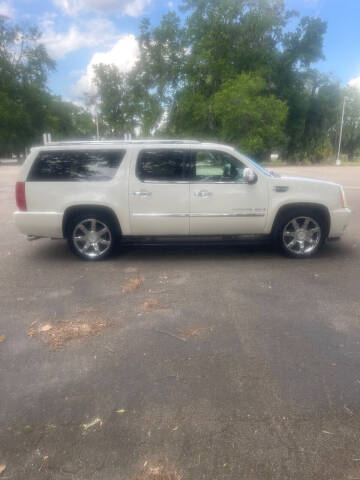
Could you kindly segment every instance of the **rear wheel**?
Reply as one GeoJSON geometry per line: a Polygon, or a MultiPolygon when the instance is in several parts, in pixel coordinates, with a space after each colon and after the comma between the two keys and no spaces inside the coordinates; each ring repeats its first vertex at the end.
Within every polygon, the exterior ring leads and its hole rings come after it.
{"type": "Polygon", "coordinates": [[[287,212],[281,217],[275,232],[275,239],[278,245],[284,253],[288,256],[296,258],[307,258],[315,255],[324,243],[327,233],[327,227],[326,222],[322,214],[315,210],[311,209],[300,209],[287,212]]]}
{"type": "Polygon", "coordinates": [[[100,260],[108,256],[113,250],[115,238],[115,231],[111,219],[106,216],[98,213],[94,214],[89,213],[77,216],[70,220],[67,230],[67,237],[70,248],[74,253],[83,259],[90,261],[95,261],[100,260]]]}

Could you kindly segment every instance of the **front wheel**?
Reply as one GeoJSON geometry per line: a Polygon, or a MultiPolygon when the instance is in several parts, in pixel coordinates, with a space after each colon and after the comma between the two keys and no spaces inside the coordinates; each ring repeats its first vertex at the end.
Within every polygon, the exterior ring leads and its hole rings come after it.
{"type": "Polygon", "coordinates": [[[276,230],[276,241],[284,253],[288,256],[296,258],[306,258],[315,255],[324,243],[326,236],[326,224],[322,215],[315,211],[310,210],[308,211],[296,211],[290,212],[282,217],[276,230]]]}
{"type": "Polygon", "coordinates": [[[78,256],[85,260],[93,261],[100,260],[108,256],[112,251],[114,244],[114,229],[110,220],[105,216],[87,214],[73,218],[68,227],[68,242],[71,249],[78,256]]]}

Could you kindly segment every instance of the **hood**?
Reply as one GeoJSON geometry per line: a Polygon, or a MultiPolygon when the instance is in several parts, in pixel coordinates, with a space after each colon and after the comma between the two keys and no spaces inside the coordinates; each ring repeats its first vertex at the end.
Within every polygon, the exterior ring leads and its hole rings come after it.
{"type": "Polygon", "coordinates": [[[331,181],[319,179],[308,177],[297,176],[283,175],[273,176],[273,182],[278,182],[278,181],[295,183],[293,182],[299,183],[303,182],[308,183],[319,184],[332,186],[341,187],[341,185],[331,181]]]}

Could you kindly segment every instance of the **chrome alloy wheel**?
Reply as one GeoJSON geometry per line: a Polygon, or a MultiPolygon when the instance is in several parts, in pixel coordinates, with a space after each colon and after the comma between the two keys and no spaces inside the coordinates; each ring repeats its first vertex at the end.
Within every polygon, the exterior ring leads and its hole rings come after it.
{"type": "Polygon", "coordinates": [[[293,254],[299,256],[307,256],[313,253],[317,248],[321,239],[321,228],[317,221],[310,217],[301,217],[301,216],[292,219],[283,229],[282,241],[286,249],[293,254]]]}
{"type": "Polygon", "coordinates": [[[91,259],[99,258],[107,253],[111,246],[112,242],[112,237],[110,229],[102,222],[96,219],[85,219],[76,225],[73,231],[72,236],[73,244],[80,254],[91,259]]]}

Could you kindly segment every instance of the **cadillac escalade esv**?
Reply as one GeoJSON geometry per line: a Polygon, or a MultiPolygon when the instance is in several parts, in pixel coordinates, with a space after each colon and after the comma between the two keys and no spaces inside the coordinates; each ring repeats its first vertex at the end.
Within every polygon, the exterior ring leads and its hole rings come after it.
{"type": "Polygon", "coordinates": [[[21,232],[31,237],[66,238],[72,251],[85,260],[99,260],[110,254],[117,240],[165,239],[242,238],[270,238],[287,256],[302,258],[314,255],[328,239],[341,237],[348,223],[350,211],[347,207],[343,188],[338,184],[318,180],[274,175],[233,148],[225,145],[182,140],[154,141],[61,142],[33,148],[22,166],[16,186],[16,198],[18,210],[14,213],[15,223],[21,232]]]}

